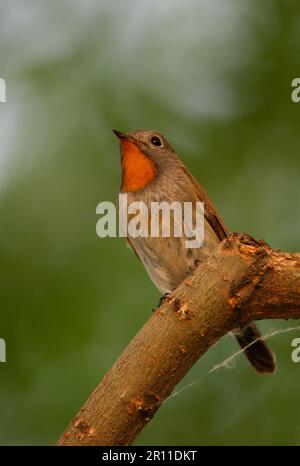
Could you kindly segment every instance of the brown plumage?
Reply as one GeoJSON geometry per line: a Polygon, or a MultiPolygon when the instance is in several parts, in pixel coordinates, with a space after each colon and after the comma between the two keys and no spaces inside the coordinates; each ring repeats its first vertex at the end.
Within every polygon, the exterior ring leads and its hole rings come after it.
{"type": "MultiPolygon", "coordinates": [[[[190,202],[194,204],[198,201],[204,202],[204,244],[198,248],[187,248],[185,243],[186,237],[161,237],[127,237],[128,242],[142,262],[152,280],[162,293],[171,293],[187,275],[197,267],[229,233],[227,227],[205,191],[199,184],[181,161],[170,144],[160,133],[152,131],[136,131],[126,134],[113,130],[120,140],[122,175],[121,192],[128,194],[128,204],[135,201],[142,201],[150,207],[151,202],[190,202]]],[[[275,356],[266,344],[260,339],[260,335],[254,323],[242,329],[237,329],[233,332],[242,348],[246,348],[245,353],[249,361],[256,371],[260,373],[271,373],[275,371],[275,356]]]]}

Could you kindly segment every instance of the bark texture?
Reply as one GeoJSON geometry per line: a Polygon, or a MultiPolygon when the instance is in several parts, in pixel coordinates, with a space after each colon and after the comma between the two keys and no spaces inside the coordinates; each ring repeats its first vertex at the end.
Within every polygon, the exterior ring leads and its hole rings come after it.
{"type": "Polygon", "coordinates": [[[213,254],[182,282],[179,286],[159,307],[129,344],[112,368],[107,373],[60,438],[58,445],[130,445],[138,434],[154,415],[162,403],[166,399],[196,361],[215,343],[223,336],[234,328],[243,326],[253,320],[268,319],[293,319],[300,318],[300,254],[291,254],[273,250],[263,241],[257,241],[245,234],[233,233],[220,244],[213,254]]]}

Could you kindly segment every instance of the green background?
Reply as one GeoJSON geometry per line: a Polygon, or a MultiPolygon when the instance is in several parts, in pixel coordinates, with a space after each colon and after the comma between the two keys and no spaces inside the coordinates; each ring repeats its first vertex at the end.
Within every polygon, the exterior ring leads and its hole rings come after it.
{"type": "MultiPolygon", "coordinates": [[[[185,0],[125,0],[65,0],[46,2],[14,0],[0,4],[0,76],[7,80],[7,103],[0,105],[0,336],[6,339],[8,362],[0,364],[0,444],[53,444],[101,378],[148,317],[160,297],[139,262],[120,238],[100,239],[96,236],[96,205],[101,201],[115,201],[120,183],[118,144],[111,131],[152,128],[160,131],[170,140],[188,167],[209,193],[231,230],[243,231],[266,240],[272,247],[299,252],[300,206],[300,105],[291,101],[291,81],[300,75],[300,9],[298,0],[185,0]]],[[[299,397],[300,366],[291,361],[291,340],[300,335],[300,330],[271,338],[270,343],[277,353],[278,371],[273,377],[261,377],[252,372],[243,357],[238,358],[232,367],[208,374],[209,369],[237,350],[236,342],[227,335],[195,365],[176,390],[197,382],[168,400],[138,438],[135,444],[300,444],[299,397]]],[[[298,323],[275,321],[261,324],[266,332],[298,323]]]]}

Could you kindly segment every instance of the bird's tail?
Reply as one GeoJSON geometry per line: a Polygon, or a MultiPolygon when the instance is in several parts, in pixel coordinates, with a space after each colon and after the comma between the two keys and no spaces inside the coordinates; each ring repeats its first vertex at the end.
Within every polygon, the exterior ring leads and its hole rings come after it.
{"type": "Polygon", "coordinates": [[[261,338],[261,336],[255,324],[253,323],[241,329],[235,329],[233,332],[239,344],[244,351],[245,355],[252,366],[258,373],[274,373],[276,369],[276,357],[272,350],[268,346],[261,338]]]}

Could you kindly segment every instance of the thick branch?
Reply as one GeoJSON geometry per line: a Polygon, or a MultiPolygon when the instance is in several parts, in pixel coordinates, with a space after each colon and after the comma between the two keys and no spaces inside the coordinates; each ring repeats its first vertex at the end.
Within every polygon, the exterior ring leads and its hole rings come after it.
{"type": "Polygon", "coordinates": [[[243,326],[252,320],[281,318],[285,319],[300,318],[300,254],[290,254],[272,250],[266,243],[256,241],[249,236],[235,233],[222,242],[215,252],[168,297],[129,344],[115,364],[102,380],[60,439],[58,445],[130,445],[137,435],[153,416],[162,403],[202,354],[224,335],[234,328],[243,326]]]}

